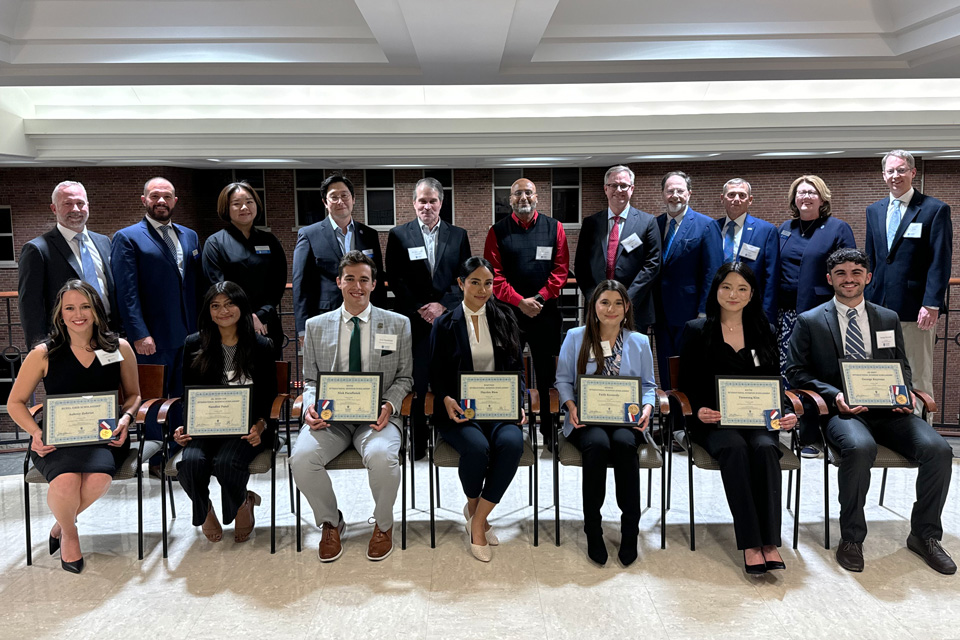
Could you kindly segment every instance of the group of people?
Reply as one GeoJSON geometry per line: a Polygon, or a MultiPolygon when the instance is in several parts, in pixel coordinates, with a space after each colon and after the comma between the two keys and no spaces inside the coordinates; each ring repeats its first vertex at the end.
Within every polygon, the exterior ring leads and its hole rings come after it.
{"type": "MultiPolygon", "coordinates": [[[[310,503],[321,533],[319,560],[330,563],[342,556],[345,525],[326,466],[351,445],[362,457],[376,506],[367,558],[380,561],[393,551],[393,508],[400,484],[401,404],[413,390],[413,454],[422,456],[428,442],[423,400],[429,388],[435,399],[431,425],[457,450],[470,552],[488,562],[498,539],[489,518],[518,470],[527,418],[489,423],[467,417],[455,382],[460,371],[522,371],[522,351],[529,345],[539,397],[557,388],[563,410],[563,435],[582,452],[584,528],[589,559],[602,566],[608,560],[601,515],[608,465],[613,467],[622,519],[618,559],[625,567],[637,559],[640,507],[637,449],[652,416],[656,381],[648,327],[655,337],[660,386],[686,392],[693,409],[689,435],[718,460],[746,572],[753,574],[784,568],[780,547],[780,452],[776,432],[722,427],[714,376],[783,376],[789,386],[817,391],[831,407],[825,437],[840,453],[841,538],[836,560],[848,570],[863,570],[864,503],[877,441],[908,456],[921,466],[908,546],[939,572],[954,573],[957,567],[940,545],[940,517],[951,475],[950,446],[908,409],[878,410],[847,406],[841,391],[838,358],[903,359],[908,388],[931,388],[933,329],[943,308],[952,255],[950,206],[912,188],[916,170],[911,154],[896,149],[881,160],[890,196],[868,207],[866,251],[857,250],[850,226],[830,216],[831,191],[817,175],[801,175],[789,188],[790,219],[778,228],[749,214],[752,185],[738,177],[726,182],[720,198],[727,215],[716,221],[689,208],[691,177],[671,171],[660,182],[666,213],[657,217],[630,206],[635,176],[625,165],[610,168],[603,179],[609,208],[583,220],[573,266],[584,300],[584,325],[561,335],[560,291],[569,277],[570,258],[563,224],[537,211],[537,185],[523,177],[510,187],[511,214],[492,224],[481,256],[472,254],[466,232],[440,219],[444,187],[431,177],[418,181],[413,196],[417,219],[390,230],[385,257],[397,311],[385,310],[384,264],[376,231],[353,219],[354,186],[345,176],[328,176],[320,190],[330,216],[299,231],[293,262],[294,310],[303,356],[303,424],[290,460],[295,481],[310,503]],[[382,373],[380,416],[371,424],[326,422],[317,406],[317,382],[324,372],[382,373]],[[640,377],[643,386],[637,422],[600,425],[579,423],[577,379],[581,374],[640,377]],[[679,355],[679,380],[670,380],[669,359],[679,355]]],[[[184,447],[178,477],[193,500],[193,520],[213,542],[223,534],[207,489],[211,473],[223,484],[223,521],[236,519],[235,540],[247,539],[259,497],[246,490],[246,464],[271,438],[265,398],[276,390],[271,360],[283,339],[276,313],[287,265],[277,238],[252,226],[260,203],[254,190],[242,183],[227,185],[217,207],[227,227],[207,241],[201,254],[195,233],[169,221],[176,199],[171,183],[158,177],[144,185],[145,220],[108,238],[84,231],[88,208],[81,184],[63,182],[53,193],[58,227],[25,246],[21,263],[21,312],[29,342],[41,343],[28,357],[10,399],[11,415],[34,436],[34,460],[52,483],[61,473],[84,482],[89,471],[74,459],[48,474],[43,459],[60,453],[37,447],[39,429],[26,412],[25,401],[47,371],[64,333],[82,349],[126,348],[110,329],[123,328],[139,361],[167,364],[167,394],[178,395],[183,383],[265,385],[254,401],[249,434],[242,439],[193,441],[179,429],[173,439],[184,447]],[[214,283],[200,307],[199,333],[190,306],[201,276],[214,283]],[[88,319],[73,322],[62,301],[85,295],[88,319]],[[181,286],[175,297],[156,285],[166,273],[181,286]],[[160,307],[171,323],[156,320],[160,307]]],[[[74,515],[88,505],[81,491],[58,516],[50,541],[63,539],[63,562],[79,554],[74,515]]],[[[801,421],[801,436],[812,445],[820,440],[816,421],[801,421]]],[[[544,410],[540,422],[544,435],[553,443],[553,416],[544,410]]],[[[780,423],[787,430],[799,423],[787,405],[780,423]]]]}

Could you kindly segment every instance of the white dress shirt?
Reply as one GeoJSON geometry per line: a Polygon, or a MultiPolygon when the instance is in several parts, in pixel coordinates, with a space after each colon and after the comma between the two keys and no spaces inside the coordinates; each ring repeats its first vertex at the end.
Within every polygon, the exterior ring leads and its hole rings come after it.
{"type": "MultiPolygon", "coordinates": [[[[173,242],[176,249],[176,261],[178,269],[182,275],[184,268],[184,261],[183,250],[176,231],[170,222],[164,223],[159,222],[153,219],[149,216],[146,216],[146,219],[163,241],[164,235],[160,227],[169,226],[169,234],[173,242]]],[[[166,247],[165,241],[163,246],[166,247]]]]}
{"type": "MultiPolygon", "coordinates": [[[[872,358],[872,339],[870,329],[869,319],[865,310],[865,299],[861,299],[860,303],[854,307],[857,311],[857,323],[863,338],[865,354],[867,359],[872,358]]],[[[841,342],[845,349],[846,334],[849,323],[847,312],[851,308],[844,304],[834,297],[834,302],[836,306],[841,335],[841,342]]]]}
{"type": "Polygon", "coordinates": [[[474,370],[490,372],[495,371],[495,362],[493,345],[488,323],[486,317],[486,304],[477,312],[472,311],[465,303],[461,303],[467,325],[467,330],[473,363],[474,370]],[[477,318],[477,324],[479,328],[479,334],[475,330],[473,318],[477,318]]]}
{"type": "MultiPolygon", "coordinates": [[[[351,338],[354,326],[352,322],[353,315],[346,310],[344,305],[340,306],[341,322],[338,343],[337,371],[349,372],[349,355],[351,338]]],[[[368,304],[366,308],[357,316],[360,320],[361,362],[363,372],[369,371],[370,333],[370,321],[372,305],[368,304]]]]}
{"type": "Polygon", "coordinates": [[[344,255],[353,248],[353,237],[355,229],[353,218],[348,224],[345,231],[341,229],[331,216],[328,215],[327,217],[334,231],[334,233],[342,252],[344,255]]]}
{"type": "MultiPolygon", "coordinates": [[[[732,221],[736,227],[736,232],[734,238],[734,249],[733,253],[735,257],[739,255],[740,244],[741,242],[745,220],[747,214],[746,212],[736,219],[732,221]]],[[[727,226],[731,221],[729,217],[725,216],[724,226],[721,230],[722,239],[725,238],[727,226]]]]}
{"type": "MultiPolygon", "coordinates": [[[[109,315],[110,311],[109,294],[105,276],[103,259],[88,232],[85,226],[82,232],[84,235],[84,244],[94,263],[96,274],[100,289],[104,293],[101,297],[105,312],[109,315]]],[[[76,258],[82,269],[82,260],[79,249],[74,239],[78,233],[58,223],[57,227],[69,247],[76,258]]]]}
{"type": "MultiPolygon", "coordinates": [[[[898,198],[891,193],[887,194],[891,203],[894,199],[899,200],[899,204],[900,220],[902,220],[908,206],[914,195],[915,188],[911,187],[912,188],[898,198]]],[[[886,238],[886,233],[889,228],[891,220],[892,209],[888,206],[883,234],[886,238]]]]}
{"type": "Polygon", "coordinates": [[[439,218],[433,228],[434,229],[430,229],[420,221],[419,224],[422,234],[429,267],[432,275],[435,269],[436,257],[436,248],[440,223],[439,218]]]}

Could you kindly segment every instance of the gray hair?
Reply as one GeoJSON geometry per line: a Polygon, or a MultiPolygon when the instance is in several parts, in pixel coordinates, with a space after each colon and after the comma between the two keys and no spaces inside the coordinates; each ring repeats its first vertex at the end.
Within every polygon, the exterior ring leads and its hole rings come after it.
{"type": "Polygon", "coordinates": [[[618,173],[625,172],[629,174],[631,183],[634,183],[635,179],[635,175],[633,171],[627,167],[623,165],[619,165],[611,167],[607,170],[604,176],[604,184],[606,184],[610,176],[618,173]]]}
{"type": "Polygon", "coordinates": [[[413,191],[413,199],[416,200],[417,196],[417,192],[421,186],[425,186],[436,191],[438,195],[438,198],[442,203],[444,195],[444,191],[442,183],[437,179],[430,177],[424,177],[417,182],[413,191]]]}
{"type": "Polygon", "coordinates": [[[661,191],[665,188],[666,181],[670,178],[676,176],[681,177],[685,181],[687,190],[689,191],[692,189],[691,180],[689,176],[685,172],[676,170],[678,171],[671,171],[664,175],[661,181],[661,191]]]}
{"type": "Polygon", "coordinates": [[[86,195],[86,190],[82,183],[75,181],[66,180],[61,182],[57,184],[52,193],[51,199],[53,204],[57,204],[57,196],[58,192],[65,189],[77,185],[83,190],[86,195]]]}
{"type": "Polygon", "coordinates": [[[883,156],[881,163],[882,170],[886,171],[886,160],[890,157],[895,157],[904,160],[910,169],[915,169],[915,161],[913,156],[907,151],[900,149],[896,149],[890,151],[883,156]]]}
{"type": "Polygon", "coordinates": [[[752,195],[752,190],[751,186],[749,182],[741,178],[734,178],[729,180],[724,184],[723,188],[722,195],[726,195],[730,187],[745,185],[748,195],[748,196],[752,195]]]}

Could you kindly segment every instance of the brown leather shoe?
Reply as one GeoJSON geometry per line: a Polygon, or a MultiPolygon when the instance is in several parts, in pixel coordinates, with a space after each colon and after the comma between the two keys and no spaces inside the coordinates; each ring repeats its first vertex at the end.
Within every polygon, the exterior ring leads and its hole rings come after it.
{"type": "Polygon", "coordinates": [[[345,522],[343,518],[342,513],[338,511],[339,521],[336,526],[325,521],[322,525],[322,535],[318,551],[319,558],[321,562],[332,562],[338,559],[342,554],[342,550],[341,537],[345,531],[345,522]]]}
{"type": "Polygon", "coordinates": [[[386,531],[381,531],[376,523],[374,531],[368,546],[367,558],[372,561],[379,561],[384,559],[391,554],[393,550],[392,533],[393,527],[386,531]]]}
{"type": "Polygon", "coordinates": [[[911,533],[906,540],[908,549],[920,556],[929,566],[939,573],[947,575],[954,575],[957,571],[957,565],[952,559],[949,553],[944,550],[939,540],[932,538],[924,540],[911,533]]]}

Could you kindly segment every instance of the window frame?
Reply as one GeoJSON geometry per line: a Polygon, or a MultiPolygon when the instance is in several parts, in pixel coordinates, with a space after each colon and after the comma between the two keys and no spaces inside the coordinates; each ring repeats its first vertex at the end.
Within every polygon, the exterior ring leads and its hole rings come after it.
{"type": "MultiPolygon", "coordinates": [[[[325,179],[327,176],[327,171],[323,169],[294,169],[294,201],[295,217],[293,230],[297,231],[301,228],[315,223],[304,224],[300,222],[299,215],[299,198],[297,197],[300,191],[321,191],[321,187],[298,187],[297,172],[307,170],[314,171],[318,171],[322,173],[325,179]]],[[[324,206],[324,216],[317,222],[321,222],[327,218],[328,214],[324,206]]]]}
{"type": "Polygon", "coordinates": [[[0,261],[0,268],[5,267],[18,267],[15,238],[14,235],[14,223],[12,206],[6,205],[0,205],[0,216],[5,211],[9,219],[10,227],[10,233],[0,233],[0,237],[9,237],[11,240],[11,244],[13,251],[13,255],[11,260],[4,260],[0,261]]]}
{"type": "Polygon", "coordinates": [[[397,209],[396,192],[396,182],[395,169],[364,169],[364,221],[366,225],[377,231],[388,231],[396,226],[397,209]],[[371,191],[390,191],[393,195],[393,222],[387,225],[381,224],[371,224],[369,220],[369,209],[370,199],[367,194],[371,191]],[[368,171],[390,171],[392,186],[388,188],[386,187],[369,187],[368,175],[368,171]]]}
{"type": "Polygon", "coordinates": [[[581,228],[583,218],[582,203],[582,167],[576,167],[578,183],[574,185],[567,184],[559,185],[554,181],[554,171],[559,170],[571,169],[574,167],[553,167],[551,170],[551,194],[552,212],[557,213],[553,205],[556,201],[554,194],[557,189],[571,189],[576,187],[578,195],[577,200],[577,222],[562,222],[565,230],[569,229],[576,230],[581,228]]]}

